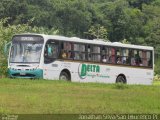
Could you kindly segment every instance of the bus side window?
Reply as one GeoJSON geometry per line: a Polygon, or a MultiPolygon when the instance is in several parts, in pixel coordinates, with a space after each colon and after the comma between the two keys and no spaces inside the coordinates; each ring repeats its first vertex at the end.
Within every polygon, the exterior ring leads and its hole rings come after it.
{"type": "Polygon", "coordinates": [[[91,57],[92,61],[99,62],[100,62],[100,46],[92,46],[91,57]]]}
{"type": "Polygon", "coordinates": [[[73,47],[72,43],[68,42],[62,42],[61,45],[61,53],[60,57],[63,59],[73,59],[72,56],[72,45],[73,47]]]}

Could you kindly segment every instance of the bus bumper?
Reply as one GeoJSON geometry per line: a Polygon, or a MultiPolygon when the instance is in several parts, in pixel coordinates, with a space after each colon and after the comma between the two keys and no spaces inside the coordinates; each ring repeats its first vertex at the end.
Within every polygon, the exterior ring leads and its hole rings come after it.
{"type": "Polygon", "coordinates": [[[32,69],[28,70],[22,70],[12,69],[8,69],[8,73],[9,77],[14,78],[43,78],[43,70],[41,69],[34,69],[30,70],[32,69]]]}

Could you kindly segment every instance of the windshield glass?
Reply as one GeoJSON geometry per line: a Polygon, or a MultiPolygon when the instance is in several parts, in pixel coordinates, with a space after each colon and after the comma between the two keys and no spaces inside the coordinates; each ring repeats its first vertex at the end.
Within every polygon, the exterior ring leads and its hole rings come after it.
{"type": "Polygon", "coordinates": [[[39,41],[33,41],[35,40],[30,41],[16,40],[18,39],[14,40],[13,41],[11,49],[10,58],[10,62],[15,63],[39,63],[40,61],[41,54],[43,43],[39,41]]]}

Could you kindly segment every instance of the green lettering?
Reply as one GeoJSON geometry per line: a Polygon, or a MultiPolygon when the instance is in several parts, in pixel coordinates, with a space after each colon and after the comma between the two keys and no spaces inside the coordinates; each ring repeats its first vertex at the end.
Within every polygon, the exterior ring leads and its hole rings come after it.
{"type": "Polygon", "coordinates": [[[96,68],[96,72],[100,72],[100,68],[97,64],[96,68]]]}
{"type": "Polygon", "coordinates": [[[81,71],[81,76],[86,76],[87,68],[88,67],[84,64],[82,64],[81,71]]]}
{"type": "Polygon", "coordinates": [[[90,67],[91,65],[90,69],[91,67],[91,73],[93,70],[92,71],[93,68],[91,64],[90,67]]]}
{"type": "Polygon", "coordinates": [[[93,72],[95,72],[96,66],[97,65],[93,65],[93,72]]]}
{"type": "Polygon", "coordinates": [[[88,72],[93,71],[91,69],[91,65],[87,65],[87,70],[88,72]]]}

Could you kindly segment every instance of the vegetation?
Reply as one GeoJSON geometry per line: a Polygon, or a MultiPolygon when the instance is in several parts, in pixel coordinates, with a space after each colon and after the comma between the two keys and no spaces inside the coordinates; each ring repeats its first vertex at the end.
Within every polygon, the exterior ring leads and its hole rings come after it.
{"type": "Polygon", "coordinates": [[[1,87],[0,88],[0,114],[50,114],[55,113],[53,114],[75,113],[79,114],[80,113],[84,114],[89,113],[99,113],[104,114],[102,113],[112,114],[117,113],[115,114],[138,113],[145,113],[143,114],[152,113],[159,114],[160,108],[159,96],[160,92],[160,84],[156,83],[156,84],[151,86],[135,85],[106,84],[88,83],[77,83],[61,81],[47,81],[43,80],[9,79],[0,79],[0,83],[1,87]]]}
{"type": "Polygon", "coordinates": [[[160,14],[159,16],[160,8],[160,4],[159,0],[93,0],[50,0],[42,0],[44,1],[38,0],[0,0],[0,18],[10,18],[7,23],[13,25],[24,24],[28,23],[28,21],[32,20],[31,26],[34,27],[34,26],[47,28],[50,29],[54,28],[59,30],[60,34],[67,36],[78,36],[82,38],[86,38],[91,36],[84,33],[89,31],[92,28],[97,28],[97,26],[103,27],[107,30],[108,36],[107,36],[110,41],[120,41],[126,38],[130,42],[136,44],[146,44],[156,46],[156,44],[159,44],[160,22],[160,14]]]}
{"type": "MultiPolygon", "coordinates": [[[[96,38],[108,40],[112,42],[117,42],[121,41],[133,44],[147,45],[155,47],[156,54],[160,52],[160,13],[160,0],[42,0],[1,0],[0,3],[0,47],[2,47],[6,41],[10,41],[11,37],[14,33],[31,32],[53,34],[57,33],[61,35],[68,36],[77,36],[81,38],[94,39],[96,38]]],[[[158,67],[157,68],[155,74],[160,74],[158,67]]],[[[1,57],[3,52],[0,52],[1,57]]]]}

